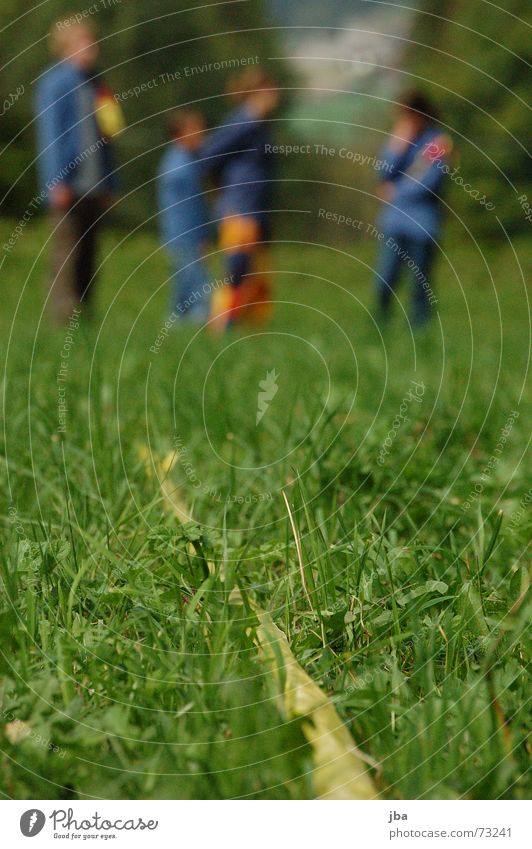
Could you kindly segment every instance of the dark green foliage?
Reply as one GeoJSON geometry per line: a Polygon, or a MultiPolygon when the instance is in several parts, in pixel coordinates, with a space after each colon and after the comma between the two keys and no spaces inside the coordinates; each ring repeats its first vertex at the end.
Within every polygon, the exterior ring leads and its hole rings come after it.
{"type": "MultiPolygon", "coordinates": [[[[121,220],[137,224],[153,214],[155,208],[153,180],[157,162],[167,139],[165,113],[178,105],[193,104],[204,110],[210,122],[218,122],[231,105],[224,93],[227,80],[235,70],[235,61],[250,57],[259,57],[259,64],[283,78],[282,62],[272,67],[267,57],[280,54],[273,47],[275,35],[268,29],[260,0],[233,3],[223,2],[198,8],[191,0],[153,0],[148,5],[125,1],[112,5],[110,1],[89,19],[97,26],[101,45],[100,66],[117,94],[156,79],[157,85],[135,97],[126,98],[122,104],[129,128],[117,146],[123,194],[132,193],[120,207],[121,220]],[[233,66],[204,70],[202,65],[233,60],[233,66]],[[164,82],[159,75],[180,73],[180,78],[164,82]]],[[[36,6],[25,0],[21,3],[3,2],[0,12],[0,27],[6,27],[2,39],[2,58],[6,65],[2,73],[1,101],[23,84],[25,93],[0,121],[0,152],[7,144],[9,149],[1,154],[0,197],[8,193],[1,210],[21,216],[36,192],[33,110],[34,81],[51,61],[47,48],[47,34],[53,22],[94,5],[53,0],[36,6]]]]}
{"type": "Polygon", "coordinates": [[[503,235],[495,217],[499,217],[510,235],[530,228],[517,198],[524,193],[531,199],[530,136],[530,98],[528,40],[526,21],[531,9],[525,0],[510,0],[498,6],[477,0],[458,2],[454,0],[427,0],[418,13],[412,33],[413,44],[406,57],[407,70],[418,76],[420,84],[440,103],[444,119],[457,142],[457,164],[464,182],[477,189],[496,205],[496,209],[488,214],[458,186],[452,186],[449,201],[454,211],[481,237],[490,234],[503,235]]]}

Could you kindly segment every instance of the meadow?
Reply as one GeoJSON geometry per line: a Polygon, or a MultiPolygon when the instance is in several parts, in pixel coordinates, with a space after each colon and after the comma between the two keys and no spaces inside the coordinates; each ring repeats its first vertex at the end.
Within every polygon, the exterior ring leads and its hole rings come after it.
{"type": "MultiPolygon", "coordinates": [[[[0,789],[5,798],[103,798],[314,798],[312,754],[301,717],[290,717],[280,696],[281,684],[256,647],[257,608],[268,612],[287,638],[297,661],[333,702],[383,798],[526,798],[528,747],[527,651],[530,515],[529,392],[530,312],[522,271],[528,257],[524,241],[495,241],[481,249],[449,233],[437,268],[435,316],[430,328],[414,338],[398,306],[391,326],[379,327],[371,316],[371,284],[375,242],[370,238],[337,246],[303,241],[277,242],[272,254],[276,307],[270,323],[221,335],[183,326],[165,333],[166,263],[151,234],[107,235],[95,317],[55,329],[43,311],[45,223],[29,226],[4,264],[0,343],[4,364],[1,450],[0,789]],[[257,425],[260,384],[273,371],[276,389],[257,425]]],[[[213,256],[213,276],[224,274],[218,257],[213,256]]]]}

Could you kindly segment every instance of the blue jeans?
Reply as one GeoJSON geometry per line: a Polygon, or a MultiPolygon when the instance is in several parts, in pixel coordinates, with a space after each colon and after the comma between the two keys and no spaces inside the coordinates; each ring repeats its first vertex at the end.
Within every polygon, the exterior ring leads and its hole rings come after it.
{"type": "Polygon", "coordinates": [[[376,288],[378,312],[381,318],[387,319],[390,313],[392,297],[403,269],[410,271],[412,282],[412,305],[411,322],[414,327],[419,327],[425,324],[430,318],[431,306],[437,302],[429,283],[429,277],[433,262],[433,241],[428,239],[414,239],[404,236],[386,234],[380,245],[377,267],[376,288]]]}
{"type": "Polygon", "coordinates": [[[178,248],[171,251],[171,259],[173,270],[171,281],[171,295],[170,310],[184,320],[202,322],[209,318],[212,287],[208,268],[203,258],[202,245],[196,242],[190,243],[180,243],[178,248]]]}

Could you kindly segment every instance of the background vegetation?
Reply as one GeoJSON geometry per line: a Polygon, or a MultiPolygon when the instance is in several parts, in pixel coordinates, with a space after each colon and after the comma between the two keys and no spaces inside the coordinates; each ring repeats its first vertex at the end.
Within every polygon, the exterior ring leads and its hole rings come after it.
{"type": "MultiPolygon", "coordinates": [[[[416,18],[412,34],[413,44],[407,55],[407,67],[422,79],[427,89],[440,101],[442,112],[456,140],[459,154],[457,163],[465,180],[480,188],[496,204],[496,213],[510,234],[526,231],[529,225],[517,200],[520,194],[531,192],[530,143],[529,131],[530,89],[527,80],[527,57],[522,37],[524,24],[529,16],[528,4],[519,0],[509,0],[498,7],[478,2],[456,3],[451,0],[427,0],[416,18]]],[[[500,231],[494,216],[473,216],[474,204],[458,186],[452,193],[452,206],[456,212],[473,220],[474,232],[487,236],[500,231]]]]}
{"type": "MultiPolygon", "coordinates": [[[[510,234],[524,231],[528,225],[517,199],[523,192],[531,195],[528,145],[527,72],[522,35],[528,9],[527,0],[510,0],[501,8],[481,2],[455,4],[452,0],[423,0],[417,13],[408,17],[411,40],[383,36],[374,51],[375,72],[329,86],[329,93],[308,92],[309,81],[290,63],[280,60],[287,41],[293,56],[299,42],[314,34],[341,34],[340,27],[385,30],[386,15],[371,19],[372,3],[335,3],[325,16],[321,5],[279,3],[267,7],[259,0],[216,4],[196,9],[191,1],[154,0],[149,5],[124,2],[101,9],[93,18],[102,39],[101,65],[115,90],[119,92],[163,74],[229,58],[258,55],[263,66],[274,72],[286,89],[282,119],[272,124],[277,142],[343,144],[370,157],[378,154],[391,118],[388,103],[403,89],[418,83],[441,103],[442,117],[456,142],[456,164],[465,180],[494,202],[497,214],[510,234]],[[379,67],[390,62],[382,52],[392,44],[396,48],[395,70],[379,67]]],[[[1,101],[23,84],[25,93],[0,121],[0,146],[4,165],[0,174],[0,193],[3,212],[20,217],[36,192],[32,102],[33,82],[48,62],[46,34],[53,21],[76,10],[72,3],[54,0],[36,6],[27,1],[4,0],[0,12],[0,27],[4,27],[1,101]]],[[[161,85],[122,103],[129,126],[118,147],[124,196],[116,221],[129,226],[144,221],[154,213],[153,176],[165,139],[164,110],[193,101],[201,105],[213,125],[227,112],[228,100],[222,95],[230,69],[184,77],[172,84],[161,85]]],[[[278,206],[308,205],[312,181],[319,176],[322,205],[359,213],[367,221],[375,215],[375,172],[369,167],[349,167],[344,160],[296,156],[278,160],[278,206]]],[[[490,236],[501,231],[494,214],[488,214],[456,184],[449,184],[448,201],[458,218],[466,218],[475,236],[490,236]]],[[[362,54],[343,40],[330,43],[337,67],[348,66],[362,54]]],[[[290,220],[283,223],[292,232],[290,220]]]]}

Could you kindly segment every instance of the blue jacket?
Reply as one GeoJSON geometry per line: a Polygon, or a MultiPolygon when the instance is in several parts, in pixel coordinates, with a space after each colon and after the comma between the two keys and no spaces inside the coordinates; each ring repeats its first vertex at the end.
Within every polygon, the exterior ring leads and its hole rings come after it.
{"type": "Polygon", "coordinates": [[[37,86],[35,103],[36,113],[38,153],[38,166],[41,188],[47,193],[55,182],[64,182],[75,190],[83,172],[87,170],[86,159],[90,156],[90,169],[97,168],[101,181],[98,191],[113,190],[116,186],[111,145],[103,139],[94,114],[94,106],[87,111],[86,105],[95,102],[97,88],[95,80],[71,63],[64,61],[49,68],[41,78],[37,86]],[[88,153],[88,142],[94,143],[94,152],[88,153]]]}
{"type": "Polygon", "coordinates": [[[386,147],[380,156],[387,165],[380,170],[381,181],[392,183],[395,190],[394,198],[384,205],[377,224],[387,235],[401,236],[421,240],[431,240],[439,235],[441,227],[441,204],[439,193],[445,176],[441,166],[447,161],[443,158],[436,160],[429,155],[428,146],[442,135],[442,130],[435,126],[431,126],[416,137],[406,150],[396,153],[386,147]]]}
{"type": "Polygon", "coordinates": [[[170,250],[176,250],[185,245],[196,245],[208,238],[209,213],[204,199],[202,186],[203,168],[196,155],[178,143],[173,142],[160,161],[157,177],[157,194],[161,235],[166,247],[170,250]]]}
{"type": "Polygon", "coordinates": [[[270,204],[271,158],[267,155],[265,147],[271,140],[264,121],[257,120],[245,105],[234,110],[226,117],[224,125],[217,128],[202,146],[200,155],[204,160],[204,165],[216,178],[221,191],[216,209],[218,217],[252,214],[264,223],[266,214],[270,204]]]}

